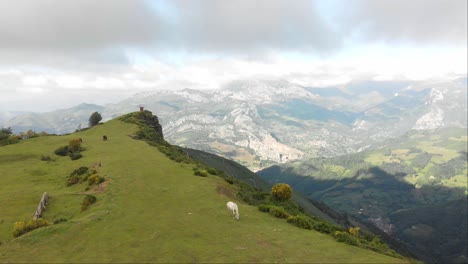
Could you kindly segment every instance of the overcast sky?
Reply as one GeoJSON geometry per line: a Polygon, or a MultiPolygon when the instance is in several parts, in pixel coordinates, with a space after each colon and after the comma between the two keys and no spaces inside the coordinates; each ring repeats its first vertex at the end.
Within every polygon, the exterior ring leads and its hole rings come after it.
{"type": "Polygon", "coordinates": [[[467,75],[467,0],[316,0],[312,1],[292,0],[162,0],[148,1],[126,0],[0,0],[0,111],[46,111],[69,107],[84,102],[102,104],[119,100],[143,90],[192,88],[197,89],[218,88],[233,80],[246,78],[283,79],[303,85],[324,86],[346,83],[355,80],[429,80],[452,79],[467,75]]]}

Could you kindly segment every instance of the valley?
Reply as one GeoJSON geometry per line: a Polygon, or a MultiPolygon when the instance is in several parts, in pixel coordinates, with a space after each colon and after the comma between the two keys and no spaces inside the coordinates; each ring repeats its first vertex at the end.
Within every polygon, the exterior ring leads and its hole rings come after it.
{"type": "Polygon", "coordinates": [[[274,166],[257,173],[270,182],[287,182],[310,198],[322,201],[331,207],[373,224],[388,234],[401,240],[411,249],[419,253],[420,258],[429,262],[463,262],[466,256],[467,219],[467,144],[466,129],[445,128],[434,131],[412,131],[401,137],[382,143],[380,147],[375,149],[328,159],[320,158],[298,161],[279,166],[274,166]],[[455,224],[450,224],[453,220],[455,224]]]}

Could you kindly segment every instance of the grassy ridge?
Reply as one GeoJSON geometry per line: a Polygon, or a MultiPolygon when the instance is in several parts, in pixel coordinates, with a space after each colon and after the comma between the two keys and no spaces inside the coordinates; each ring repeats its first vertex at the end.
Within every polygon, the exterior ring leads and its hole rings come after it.
{"type": "Polygon", "coordinates": [[[304,231],[260,212],[256,207],[241,203],[235,196],[236,190],[224,180],[216,176],[199,177],[193,176],[192,165],[173,162],[155,148],[142,141],[137,141],[128,136],[137,132],[137,126],[113,120],[103,125],[71,135],[35,138],[0,148],[0,239],[3,243],[0,247],[0,262],[308,262],[395,263],[404,261],[336,242],[331,237],[312,231],[304,231]],[[68,221],[35,230],[16,239],[12,238],[12,228],[15,221],[30,219],[44,190],[48,192],[51,198],[43,217],[51,222],[65,217],[68,221]],[[86,192],[83,184],[65,187],[66,177],[74,170],[81,166],[90,166],[98,162],[103,164],[98,170],[108,181],[86,192]],[[82,159],[73,161],[66,157],[59,157],[52,154],[54,149],[77,137],[82,137],[85,149],[82,159]],[[241,221],[236,221],[228,215],[225,204],[229,200],[235,200],[240,206],[241,221]],[[97,202],[82,212],[80,203],[87,193],[97,196],[97,202]],[[40,161],[41,155],[52,155],[55,161],[40,161]],[[104,134],[108,136],[108,142],[101,141],[104,134]]]}

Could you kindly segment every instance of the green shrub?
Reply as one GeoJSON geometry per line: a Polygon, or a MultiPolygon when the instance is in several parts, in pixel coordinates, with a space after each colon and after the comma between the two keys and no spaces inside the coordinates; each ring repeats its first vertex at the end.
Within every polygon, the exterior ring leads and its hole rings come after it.
{"type": "Polygon", "coordinates": [[[78,151],[70,153],[70,159],[72,160],[76,160],[81,158],[82,156],[82,154],[78,151]]]}
{"type": "Polygon", "coordinates": [[[68,148],[69,152],[78,152],[82,150],[81,145],[81,140],[80,138],[76,138],[69,141],[69,143],[68,148]]]}
{"type": "Polygon", "coordinates": [[[235,180],[237,181],[233,181],[241,186],[237,195],[237,196],[248,204],[257,206],[263,203],[264,203],[264,197],[269,196],[269,195],[264,193],[257,189],[245,183],[235,180]]]}
{"type": "Polygon", "coordinates": [[[76,175],[82,175],[88,172],[89,168],[87,167],[82,166],[82,167],[79,168],[73,171],[71,174],[76,175]]]}
{"type": "Polygon", "coordinates": [[[285,201],[290,199],[292,195],[292,191],[291,187],[287,184],[283,183],[279,183],[277,184],[276,184],[272,187],[271,192],[273,198],[280,201],[285,201]]]}
{"type": "Polygon", "coordinates": [[[336,231],[334,232],[334,236],[337,241],[345,243],[356,246],[359,246],[359,239],[348,232],[336,231]]]}
{"type": "Polygon", "coordinates": [[[46,155],[48,156],[42,155],[41,158],[42,161],[48,161],[52,160],[50,156],[46,155]]]}
{"type": "Polygon", "coordinates": [[[218,171],[214,168],[208,168],[207,171],[209,174],[214,175],[218,175],[218,171]]]}
{"type": "MultiPolygon", "coordinates": [[[[272,203],[273,205],[281,207],[285,209],[288,213],[288,214],[293,215],[304,214],[304,210],[293,201],[289,200],[284,201],[280,201],[276,199],[273,199],[268,202],[268,203],[272,203]]],[[[264,197],[266,198],[269,196],[267,195],[264,197]]]]}
{"type": "Polygon", "coordinates": [[[284,208],[276,206],[271,206],[269,210],[269,213],[274,216],[278,218],[285,219],[286,219],[291,216],[286,212],[286,210],[284,208]]]}
{"type": "Polygon", "coordinates": [[[224,178],[225,181],[232,185],[233,183],[234,185],[234,179],[231,177],[228,177],[224,178]]]}
{"type": "Polygon", "coordinates": [[[15,222],[13,230],[13,235],[14,237],[18,237],[26,233],[38,228],[49,225],[49,223],[45,220],[40,218],[36,220],[30,220],[29,222],[23,221],[15,222]]]}
{"type": "Polygon", "coordinates": [[[321,221],[317,221],[312,223],[312,229],[313,229],[322,233],[329,234],[333,234],[334,232],[339,230],[337,227],[327,222],[321,221]]]}
{"type": "Polygon", "coordinates": [[[61,156],[67,156],[69,152],[68,146],[64,146],[60,147],[54,151],[55,154],[61,156]]]}
{"type": "Polygon", "coordinates": [[[79,168],[74,170],[68,177],[67,182],[67,186],[70,186],[76,184],[80,182],[83,182],[87,180],[89,168],[83,166],[79,168]]]}
{"type": "Polygon", "coordinates": [[[87,180],[88,184],[88,185],[99,184],[105,181],[105,178],[100,176],[96,174],[92,174],[94,175],[89,176],[87,180]]]}
{"type": "Polygon", "coordinates": [[[91,195],[86,195],[83,200],[81,204],[81,210],[83,211],[87,209],[90,205],[94,204],[97,200],[97,198],[95,196],[91,195]]]}
{"type": "Polygon", "coordinates": [[[270,205],[262,204],[261,203],[258,207],[259,210],[263,212],[269,212],[270,210],[271,205],[270,207],[270,205]]]}
{"type": "Polygon", "coordinates": [[[63,222],[66,222],[68,220],[65,218],[61,218],[54,220],[53,223],[56,224],[63,222]]]}
{"type": "Polygon", "coordinates": [[[306,216],[302,215],[298,215],[296,216],[292,216],[287,219],[287,222],[292,224],[300,228],[305,229],[312,229],[312,225],[310,219],[306,216]]]}
{"type": "Polygon", "coordinates": [[[70,177],[67,180],[66,185],[69,186],[76,184],[80,182],[80,177],[75,175],[70,177]]]}
{"type": "Polygon", "coordinates": [[[195,172],[194,170],[194,175],[203,177],[207,177],[208,175],[208,174],[205,170],[201,170],[200,172],[200,170],[196,170],[195,172]]]}
{"type": "Polygon", "coordinates": [[[82,175],[80,178],[80,183],[87,182],[90,176],[89,174],[84,174],[86,175],[82,175]]]}

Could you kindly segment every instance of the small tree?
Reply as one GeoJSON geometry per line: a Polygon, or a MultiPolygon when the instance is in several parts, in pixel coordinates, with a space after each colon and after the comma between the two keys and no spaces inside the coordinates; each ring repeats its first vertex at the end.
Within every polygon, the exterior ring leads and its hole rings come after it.
{"type": "Polygon", "coordinates": [[[19,136],[23,139],[27,139],[37,137],[39,137],[39,134],[38,134],[34,131],[30,129],[26,132],[21,132],[19,136]]]}
{"type": "Polygon", "coordinates": [[[7,128],[1,128],[0,131],[0,140],[8,139],[9,137],[12,133],[12,129],[9,127],[7,128]]]}
{"type": "Polygon", "coordinates": [[[76,138],[69,141],[69,143],[68,148],[69,152],[75,152],[83,150],[81,148],[81,142],[80,138],[76,138]]]}
{"type": "Polygon", "coordinates": [[[273,186],[272,189],[271,193],[274,199],[276,199],[280,201],[285,201],[290,199],[292,195],[292,189],[288,184],[282,183],[278,183],[273,186]]]}
{"type": "Polygon", "coordinates": [[[97,125],[102,120],[102,116],[98,112],[94,112],[94,114],[93,112],[89,119],[89,127],[92,127],[97,125]]]}

